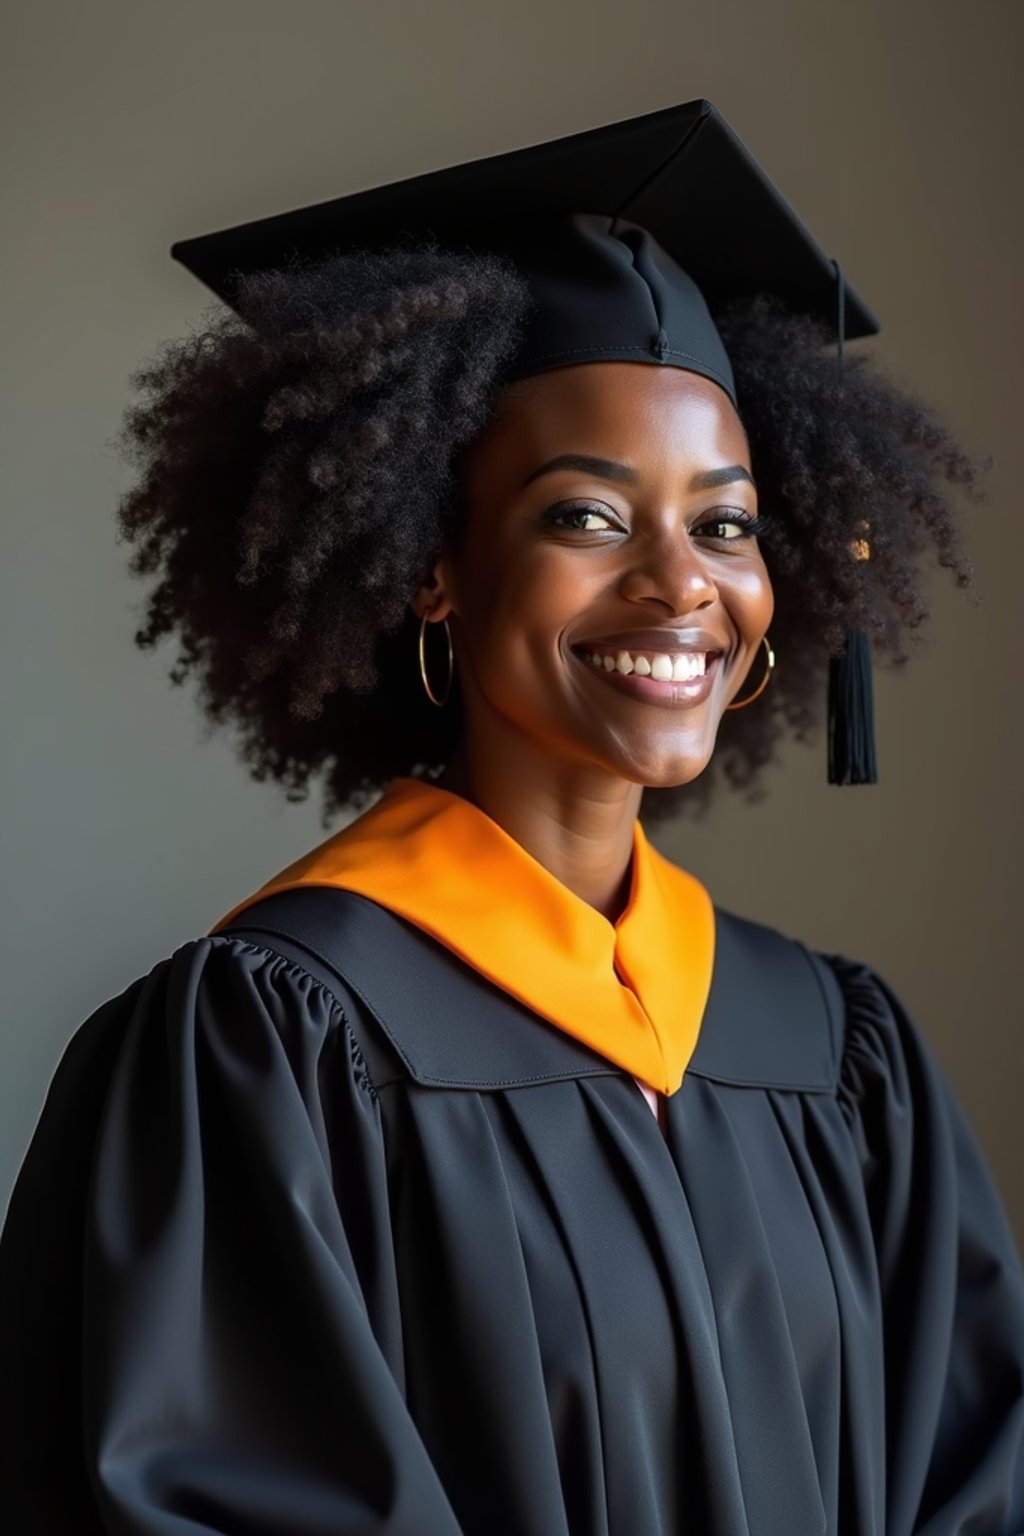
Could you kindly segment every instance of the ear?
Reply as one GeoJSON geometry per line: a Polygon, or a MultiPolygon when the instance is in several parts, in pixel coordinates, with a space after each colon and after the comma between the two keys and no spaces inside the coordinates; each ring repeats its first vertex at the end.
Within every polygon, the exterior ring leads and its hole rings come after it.
{"type": "Polygon", "coordinates": [[[452,612],[454,606],[450,593],[451,579],[446,560],[442,557],[436,561],[427,580],[418,588],[411,601],[411,607],[418,618],[427,617],[430,622],[440,622],[452,612]]]}

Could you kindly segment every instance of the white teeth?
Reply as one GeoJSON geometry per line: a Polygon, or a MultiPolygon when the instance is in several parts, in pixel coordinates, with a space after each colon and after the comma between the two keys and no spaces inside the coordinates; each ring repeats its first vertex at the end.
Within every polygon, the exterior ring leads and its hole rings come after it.
{"type": "Polygon", "coordinates": [[[706,666],[706,653],[680,653],[675,656],[673,663],[673,680],[684,681],[692,680],[705,674],[706,666]]]}
{"type": "Polygon", "coordinates": [[[642,677],[650,676],[657,680],[687,682],[706,675],[708,657],[706,652],[678,652],[673,657],[660,652],[651,656],[643,654],[633,655],[624,649],[613,656],[609,653],[589,653],[586,658],[593,666],[626,676],[633,674],[642,677]]]}

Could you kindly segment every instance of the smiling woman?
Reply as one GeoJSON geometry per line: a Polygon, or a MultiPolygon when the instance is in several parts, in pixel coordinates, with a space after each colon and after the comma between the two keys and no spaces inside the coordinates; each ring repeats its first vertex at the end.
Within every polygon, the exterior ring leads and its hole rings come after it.
{"type": "MultiPolygon", "coordinates": [[[[955,1098],[899,998],[875,971],[734,915],[647,841],[649,819],[698,806],[714,780],[753,787],[783,730],[815,727],[830,659],[853,629],[893,661],[924,617],[923,568],[931,556],[966,584],[949,486],[975,490],[976,469],[931,413],[857,357],[832,352],[837,275],[708,102],[194,241],[177,250],[236,307],[144,368],[123,439],[141,471],[119,514],[138,574],[156,577],[139,644],[179,637],[175,681],[195,676],[209,718],[234,724],[250,771],[359,814],[98,1010],[71,1041],[19,1178],[0,1249],[4,1507],[17,1531],[423,1536],[1013,1536],[1024,1532],[1024,1280],[992,1182],[955,1098]]],[[[850,334],[874,330],[871,313],[845,289],[850,334]]]]}

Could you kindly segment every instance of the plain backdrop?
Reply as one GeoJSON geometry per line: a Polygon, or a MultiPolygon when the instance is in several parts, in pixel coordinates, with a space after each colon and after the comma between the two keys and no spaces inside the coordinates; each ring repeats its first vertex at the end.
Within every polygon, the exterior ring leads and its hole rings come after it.
{"type": "Polygon", "coordinates": [[[0,1199],[6,1198],[61,1050],[87,1015],[325,836],[317,796],[295,807],[273,786],[249,782],[227,738],[206,739],[192,696],[167,681],[171,652],[140,653],[132,645],[143,593],[114,537],[114,512],[129,475],[112,448],[135,366],[200,319],[210,297],[167,253],[174,239],[704,96],[715,102],[883,321],[871,348],[890,372],[940,410],[972,451],[993,458],[987,506],[963,508],[980,601],[975,607],[937,574],[929,642],[906,672],[877,678],[882,783],[873,788],[829,788],[822,744],[789,750],[760,805],[722,799],[706,823],[659,832],[661,846],[708,884],[718,903],[877,966],[907,1002],[952,1078],[989,1156],[1019,1234],[1024,1234],[1024,1161],[1021,1157],[1021,583],[1024,565],[1021,355],[1022,8],[1017,0],[699,0],[373,0],[177,0],[7,1],[2,41],[2,509],[0,513],[0,841],[3,1010],[0,1020],[0,1199]]]}

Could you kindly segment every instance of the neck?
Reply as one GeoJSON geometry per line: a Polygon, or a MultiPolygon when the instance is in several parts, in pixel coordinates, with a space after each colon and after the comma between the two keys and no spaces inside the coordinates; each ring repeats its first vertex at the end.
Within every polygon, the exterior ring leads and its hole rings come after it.
{"type": "Polygon", "coordinates": [[[614,923],[625,907],[630,890],[633,831],[642,791],[639,786],[578,765],[553,766],[550,758],[540,758],[526,747],[510,751],[506,740],[499,751],[467,739],[462,742],[437,782],[441,786],[474,803],[562,883],[614,923]]]}

